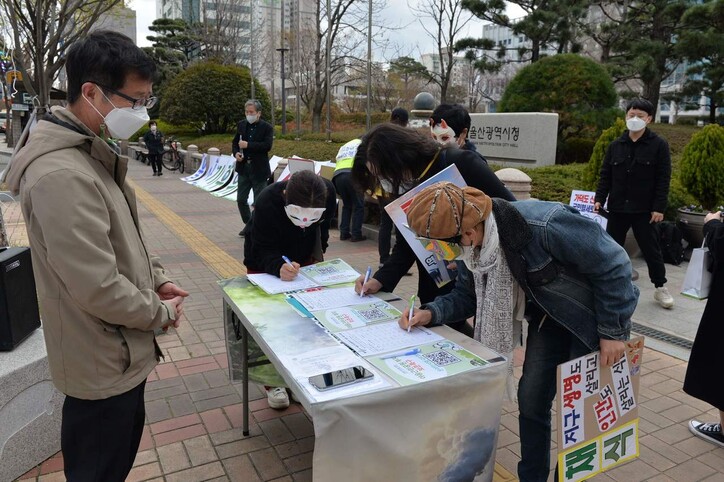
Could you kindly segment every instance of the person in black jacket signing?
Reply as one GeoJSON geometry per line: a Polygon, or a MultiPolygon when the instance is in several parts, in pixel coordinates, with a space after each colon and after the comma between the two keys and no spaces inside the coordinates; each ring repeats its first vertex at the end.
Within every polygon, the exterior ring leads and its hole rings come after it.
{"type": "Polygon", "coordinates": [[[280,277],[283,281],[295,278],[299,267],[321,261],[328,245],[330,221],[335,213],[336,205],[336,192],[332,183],[310,171],[299,171],[291,176],[289,180],[272,184],[263,190],[259,196],[249,223],[245,228],[244,263],[247,267],[249,273],[267,273],[280,277]],[[294,270],[283,260],[282,256],[289,258],[294,266],[294,270]]]}
{"type": "MultiPolygon", "coordinates": [[[[249,274],[267,273],[278,277],[284,281],[290,281],[297,277],[300,267],[321,261],[328,245],[329,233],[329,225],[336,208],[336,193],[332,183],[310,171],[299,171],[291,176],[289,180],[273,184],[265,188],[259,196],[249,223],[245,228],[244,263],[249,274]]],[[[283,409],[289,406],[289,398],[285,387],[265,385],[269,407],[276,409],[283,409]]],[[[258,381],[265,383],[279,383],[277,378],[258,381]]]]}
{"type": "MultiPolygon", "coordinates": [[[[456,165],[467,185],[484,191],[492,197],[515,201],[514,197],[488,166],[484,159],[478,153],[440,145],[428,135],[389,123],[375,126],[363,137],[356,154],[352,170],[353,180],[364,190],[373,190],[379,185],[394,199],[451,165],[456,165]]],[[[438,287],[397,229],[399,243],[396,243],[389,258],[364,286],[362,276],[356,283],[357,292],[375,293],[380,290],[392,292],[413,264],[417,263],[419,273],[418,294],[421,303],[432,302],[436,297],[450,292],[454,286],[454,281],[438,287]]],[[[471,335],[472,331],[465,320],[447,320],[446,324],[459,331],[471,335]]],[[[449,273],[453,279],[455,272],[449,273]]]]}
{"type": "Polygon", "coordinates": [[[627,232],[631,228],[646,261],[651,281],[655,285],[654,299],[664,308],[671,308],[675,302],[665,286],[667,281],[663,258],[653,224],[662,222],[667,204],[671,173],[671,160],[669,147],[666,141],[647,128],[655,113],[655,107],[646,99],[633,99],[626,107],[626,131],[609,145],[601,169],[600,178],[595,196],[594,212],[598,212],[608,199],[608,221],[606,231],[623,247],[627,232]]]}
{"type": "Polygon", "coordinates": [[[163,137],[163,133],[157,129],[157,125],[156,121],[150,121],[148,125],[150,130],[145,133],[143,137],[144,142],[148,151],[148,156],[153,172],[153,176],[162,176],[162,168],[161,157],[164,152],[163,137]]]}
{"type": "MultiPolygon", "coordinates": [[[[262,104],[257,100],[248,100],[245,105],[245,112],[246,118],[238,123],[237,132],[232,143],[232,152],[237,161],[235,169],[238,174],[237,205],[242,219],[245,225],[250,221],[251,213],[248,203],[249,192],[253,191],[255,202],[263,189],[267,186],[267,182],[271,175],[268,154],[272,147],[273,139],[273,126],[261,119],[262,104]]],[[[238,234],[243,237],[244,229],[238,234]]]]}

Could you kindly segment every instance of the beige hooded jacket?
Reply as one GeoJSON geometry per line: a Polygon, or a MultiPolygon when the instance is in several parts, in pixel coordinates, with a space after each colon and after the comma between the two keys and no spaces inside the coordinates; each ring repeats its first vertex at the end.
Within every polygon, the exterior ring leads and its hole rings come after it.
{"type": "Polygon", "coordinates": [[[148,255],[140,230],[134,191],[123,182],[127,172],[127,158],[118,156],[108,144],[93,133],[66,109],[57,108],[52,110],[57,122],[40,121],[10,165],[6,179],[12,191],[20,194],[22,210],[27,226],[50,367],[54,383],[64,394],[83,399],[103,399],[123,393],[140,384],[157,364],[160,353],[153,331],[168,323],[176,312],[170,303],[161,301],[155,290],[168,281],[157,258],[148,255]]]}

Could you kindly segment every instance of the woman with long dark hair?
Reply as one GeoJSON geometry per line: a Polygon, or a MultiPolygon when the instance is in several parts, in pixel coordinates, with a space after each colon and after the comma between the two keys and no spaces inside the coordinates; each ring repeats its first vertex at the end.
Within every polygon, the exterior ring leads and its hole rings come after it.
{"type": "MultiPolygon", "coordinates": [[[[484,191],[491,197],[514,201],[513,196],[478,154],[453,147],[443,147],[430,137],[420,132],[388,123],[375,126],[362,138],[362,142],[358,147],[352,170],[353,180],[364,190],[373,190],[378,186],[395,198],[448,167],[455,164],[467,185],[484,191]]],[[[380,290],[392,292],[413,264],[417,263],[419,272],[418,295],[421,303],[430,302],[437,296],[450,292],[454,285],[453,281],[439,288],[416,257],[412,249],[400,235],[389,258],[363,287],[361,277],[356,284],[356,290],[374,293],[380,290]]],[[[465,320],[449,320],[448,325],[467,334],[473,333],[465,320]]],[[[456,275],[451,271],[451,278],[456,275]]]]}

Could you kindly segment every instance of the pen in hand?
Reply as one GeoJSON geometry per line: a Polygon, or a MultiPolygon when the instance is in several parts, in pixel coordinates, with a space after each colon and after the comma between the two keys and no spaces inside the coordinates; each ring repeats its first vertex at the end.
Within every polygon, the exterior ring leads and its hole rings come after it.
{"type": "Polygon", "coordinates": [[[371,274],[371,266],[368,266],[366,272],[362,286],[360,290],[360,297],[363,297],[365,293],[364,290],[364,285],[369,281],[371,274]]]}
{"type": "Polygon", "coordinates": [[[408,317],[408,324],[407,331],[409,334],[411,329],[412,323],[412,319],[414,315],[414,306],[416,295],[413,294],[410,300],[410,307],[408,317]]]}
{"type": "Polygon", "coordinates": [[[282,255],[282,257],[283,261],[289,265],[292,269],[296,269],[295,268],[290,259],[284,255],[282,255]]]}

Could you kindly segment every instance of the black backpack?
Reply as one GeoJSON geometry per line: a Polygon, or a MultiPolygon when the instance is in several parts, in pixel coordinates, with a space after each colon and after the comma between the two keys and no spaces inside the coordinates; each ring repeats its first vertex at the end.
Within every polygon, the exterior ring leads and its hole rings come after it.
{"type": "Polygon", "coordinates": [[[664,262],[669,264],[678,265],[684,260],[684,251],[682,243],[682,235],[680,230],[675,223],[667,221],[664,221],[654,224],[654,229],[662,254],[664,262]]]}

